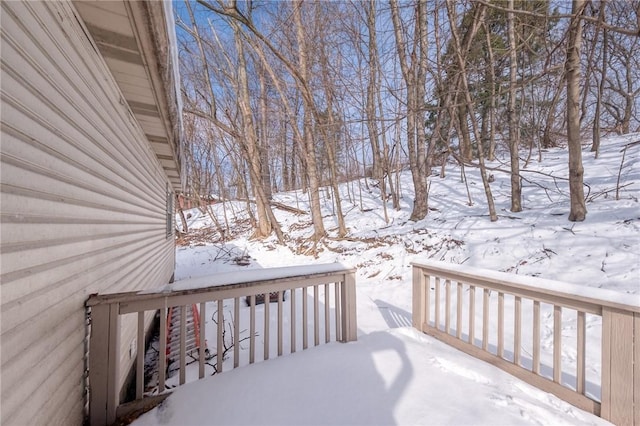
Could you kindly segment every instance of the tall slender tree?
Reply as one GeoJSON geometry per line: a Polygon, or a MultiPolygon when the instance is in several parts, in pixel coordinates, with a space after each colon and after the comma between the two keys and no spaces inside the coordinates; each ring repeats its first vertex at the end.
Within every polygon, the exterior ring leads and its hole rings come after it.
{"type": "Polygon", "coordinates": [[[426,138],[424,132],[425,118],[424,107],[424,87],[426,80],[427,35],[426,0],[417,0],[414,6],[414,23],[413,36],[410,43],[405,33],[397,0],[389,0],[397,52],[403,78],[405,84],[407,105],[406,109],[406,128],[407,148],[415,195],[413,208],[410,219],[415,221],[423,219],[428,214],[428,196],[426,152],[426,138]]]}
{"type": "MultiPolygon", "coordinates": [[[[509,67],[509,97],[508,110],[509,132],[509,144],[511,172],[511,212],[522,212],[522,204],[521,200],[522,196],[520,180],[519,155],[520,124],[518,119],[519,117],[516,111],[517,75],[518,66],[517,59],[515,28],[515,16],[513,11],[507,13],[508,27],[509,51],[510,66],[509,67]]],[[[515,7],[514,0],[509,0],[509,8],[513,10],[515,7]]]]}
{"type": "Polygon", "coordinates": [[[566,61],[565,65],[566,75],[567,105],[567,129],[569,160],[570,211],[569,216],[569,221],[584,221],[587,213],[584,192],[583,182],[584,170],[582,160],[582,152],[580,128],[580,82],[581,74],[580,53],[582,38],[582,23],[580,18],[585,8],[586,0],[572,0],[572,15],[568,32],[568,41],[566,61]]]}

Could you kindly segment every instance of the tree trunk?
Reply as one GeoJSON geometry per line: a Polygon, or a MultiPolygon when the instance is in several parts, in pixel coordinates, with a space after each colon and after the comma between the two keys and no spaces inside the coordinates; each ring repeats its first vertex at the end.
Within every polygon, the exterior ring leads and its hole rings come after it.
{"type": "Polygon", "coordinates": [[[489,30],[489,26],[485,24],[485,34],[487,43],[488,65],[487,63],[488,77],[488,82],[490,86],[490,96],[487,108],[488,108],[487,118],[488,122],[486,125],[488,128],[488,154],[487,159],[492,162],[495,158],[495,132],[494,121],[496,105],[496,79],[494,65],[494,58],[493,49],[491,41],[491,34],[489,30]]]}
{"type": "MultiPolygon", "coordinates": [[[[508,108],[509,132],[510,167],[511,173],[511,212],[518,212],[522,211],[521,195],[521,188],[519,170],[519,136],[520,132],[518,116],[516,110],[517,70],[517,58],[515,32],[515,22],[514,12],[510,11],[507,16],[508,22],[509,55],[510,59],[509,99],[508,108]]],[[[514,0],[509,0],[509,9],[514,10],[514,0]]]]}
{"type": "Polygon", "coordinates": [[[426,0],[419,0],[417,7],[418,11],[416,35],[416,42],[419,44],[418,55],[416,90],[416,111],[417,161],[422,182],[419,188],[425,192],[425,209],[428,208],[426,201],[428,198],[427,187],[427,181],[431,172],[430,164],[427,160],[427,154],[429,150],[427,146],[427,139],[425,131],[425,125],[426,119],[424,106],[426,97],[426,78],[428,63],[428,36],[427,4],[426,0]]]}
{"type": "MultiPolygon", "coordinates": [[[[312,120],[311,111],[314,107],[312,103],[313,100],[308,93],[303,97],[304,101],[303,126],[303,145],[305,150],[306,170],[309,183],[310,200],[312,220],[314,227],[314,231],[313,240],[318,241],[326,235],[321,210],[319,192],[319,182],[318,178],[315,154],[315,146],[313,138],[312,120]]],[[[299,73],[303,82],[308,82],[308,59],[304,29],[301,17],[302,0],[296,0],[293,5],[293,18],[296,31],[296,37],[298,48],[299,73]]]]}
{"type": "MultiPolygon", "coordinates": [[[[608,59],[607,55],[608,51],[608,33],[607,28],[603,29],[602,44],[602,62],[600,71],[601,75],[598,87],[598,94],[596,100],[595,114],[593,128],[593,138],[591,151],[596,153],[595,154],[596,159],[599,154],[601,126],[600,127],[602,100],[603,96],[607,70],[607,63],[608,59]]],[[[605,19],[605,9],[604,4],[600,11],[600,18],[603,22],[605,19]]]]}
{"type": "Polygon", "coordinates": [[[372,177],[378,180],[382,178],[383,170],[381,154],[378,136],[378,129],[376,111],[376,93],[379,89],[377,75],[378,67],[376,33],[376,9],[375,0],[370,0],[366,10],[368,37],[369,42],[368,47],[369,56],[368,60],[369,80],[367,85],[366,106],[366,115],[368,132],[372,151],[373,166],[372,169],[372,177]]]}
{"type": "Polygon", "coordinates": [[[266,83],[265,81],[264,70],[260,67],[256,67],[259,80],[260,92],[260,129],[258,141],[258,145],[261,167],[261,180],[263,189],[268,200],[272,200],[272,190],[271,175],[269,163],[268,142],[268,122],[267,118],[268,112],[266,83]]]}
{"type": "Polygon", "coordinates": [[[584,198],[583,179],[584,171],[582,161],[582,153],[580,129],[580,79],[581,75],[580,64],[580,51],[582,36],[582,24],[579,16],[584,12],[585,0],[572,0],[572,16],[569,29],[567,56],[565,65],[567,85],[567,121],[569,164],[570,213],[569,221],[584,221],[587,212],[584,198]]]}
{"type": "Polygon", "coordinates": [[[467,120],[468,110],[465,104],[464,95],[460,94],[462,96],[457,96],[456,101],[459,105],[457,109],[457,114],[456,114],[458,122],[459,134],[460,156],[466,161],[470,161],[472,158],[471,140],[469,132],[469,125],[467,120]]]}
{"type": "Polygon", "coordinates": [[[565,83],[566,75],[563,74],[559,81],[555,92],[553,97],[547,114],[545,127],[543,132],[542,147],[545,148],[550,148],[555,146],[555,141],[551,137],[551,133],[553,129],[553,125],[555,121],[556,113],[556,109],[562,93],[562,88],[565,83]]]}
{"type": "MultiPolygon", "coordinates": [[[[176,195],[175,202],[181,221],[182,227],[182,233],[186,234],[187,232],[188,234],[188,226],[184,213],[182,206],[180,204],[180,200],[179,195],[176,195]]],[[[182,199],[186,200],[186,197],[182,199]]]]}
{"type": "MultiPolygon", "coordinates": [[[[481,176],[488,205],[490,219],[492,222],[498,219],[495,209],[495,206],[486,171],[484,160],[484,153],[482,145],[480,142],[480,136],[475,115],[473,104],[468,85],[466,74],[466,65],[465,60],[462,55],[462,50],[453,11],[454,9],[453,0],[447,0],[447,9],[451,31],[454,42],[454,47],[460,70],[460,77],[462,90],[467,106],[475,138],[477,142],[478,150],[478,158],[481,176]]],[[[477,19],[481,21],[485,12],[485,7],[482,5],[477,5],[477,19]]],[[[476,21],[470,30],[471,34],[471,38],[473,38],[473,34],[477,29],[477,22],[476,21]]]]}
{"type": "MultiPolygon", "coordinates": [[[[407,60],[407,43],[403,34],[397,0],[390,0],[390,4],[397,52],[407,91],[407,114],[406,118],[407,124],[407,148],[415,195],[413,209],[409,220],[416,221],[423,219],[428,213],[428,198],[424,162],[424,150],[418,146],[424,143],[424,139],[418,140],[419,135],[417,126],[421,126],[424,131],[424,120],[419,121],[423,115],[419,111],[420,103],[424,103],[424,99],[417,99],[420,92],[418,88],[418,73],[422,72],[417,69],[420,65],[415,52],[424,44],[421,40],[423,32],[426,32],[426,13],[421,11],[426,7],[426,2],[420,0],[416,12],[416,19],[414,37],[414,49],[411,55],[411,64],[407,60]]],[[[428,52],[419,52],[420,55],[426,55],[428,52]]]]}
{"type": "Polygon", "coordinates": [[[249,175],[252,188],[256,202],[256,207],[258,219],[257,227],[254,236],[258,238],[264,238],[271,234],[272,228],[266,209],[270,207],[265,202],[264,189],[262,185],[262,168],[260,154],[250,101],[243,42],[241,37],[239,25],[235,21],[230,21],[234,34],[235,45],[238,58],[237,75],[237,99],[242,121],[243,136],[240,140],[249,166],[249,175]]]}

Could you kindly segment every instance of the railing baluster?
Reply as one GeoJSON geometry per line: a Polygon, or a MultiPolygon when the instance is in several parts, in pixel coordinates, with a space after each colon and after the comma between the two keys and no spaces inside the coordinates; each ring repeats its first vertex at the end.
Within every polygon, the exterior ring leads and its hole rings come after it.
{"type": "Polygon", "coordinates": [[[488,347],[489,323],[489,289],[485,288],[483,290],[483,320],[482,349],[487,351],[488,347]]]}
{"type": "Polygon", "coordinates": [[[341,326],[341,307],[340,294],[341,296],[340,282],[335,282],[334,285],[335,310],[335,314],[336,336],[336,341],[342,341],[341,326]]]}
{"type": "Polygon", "coordinates": [[[521,297],[517,296],[515,298],[514,327],[514,364],[521,366],[521,341],[522,325],[521,302],[521,297]]]}
{"type": "Polygon", "coordinates": [[[435,328],[439,330],[440,320],[440,277],[436,277],[435,280],[435,328]]]}
{"type": "Polygon", "coordinates": [[[283,291],[279,291],[277,295],[278,300],[277,304],[278,304],[277,310],[278,310],[278,350],[278,356],[282,356],[283,352],[283,298],[285,293],[283,291]]]}
{"type": "Polygon", "coordinates": [[[500,358],[504,358],[504,293],[500,292],[498,294],[498,337],[497,354],[500,358]]]}
{"type": "Polygon", "coordinates": [[[295,289],[291,289],[290,306],[291,304],[290,313],[291,328],[290,345],[291,345],[290,350],[291,354],[296,352],[296,295],[297,289],[293,288],[295,289]]]}
{"type": "Polygon", "coordinates": [[[303,334],[303,350],[308,348],[308,287],[304,286],[306,287],[302,287],[302,312],[303,334]]]}
{"type": "Polygon", "coordinates": [[[330,305],[329,288],[329,284],[324,284],[324,299],[325,309],[324,313],[325,323],[325,343],[330,343],[330,305]]]}
{"type": "Polygon", "coordinates": [[[319,294],[318,285],[314,285],[313,288],[314,310],[314,346],[319,346],[319,294]]]}
{"type": "Polygon", "coordinates": [[[576,391],[579,393],[584,395],[585,391],[585,363],[586,341],[585,337],[586,331],[586,316],[585,312],[577,311],[577,359],[576,382],[576,391]]]}
{"type": "Polygon", "coordinates": [[[269,357],[269,353],[270,349],[269,345],[270,335],[269,336],[270,328],[270,293],[265,293],[263,297],[264,297],[264,322],[263,343],[264,341],[263,350],[263,359],[268,361],[269,357]]]}
{"type": "Polygon", "coordinates": [[[144,366],[145,346],[144,317],[145,311],[140,311],[138,314],[137,335],[136,352],[136,399],[140,399],[143,397],[144,385],[144,366]]]}
{"type": "Polygon", "coordinates": [[[461,282],[457,282],[457,299],[456,322],[456,337],[461,340],[462,332],[462,318],[463,296],[463,286],[461,282]]]}
{"type": "Polygon", "coordinates": [[[234,312],[233,327],[234,333],[233,337],[234,341],[234,368],[237,368],[239,366],[240,346],[240,317],[240,298],[235,296],[234,301],[234,312]]]}
{"type": "Polygon", "coordinates": [[[562,328],[562,307],[558,305],[554,305],[554,334],[553,339],[554,343],[553,350],[553,381],[560,384],[561,378],[561,361],[561,344],[562,336],[561,332],[562,328]]]}
{"type": "Polygon", "coordinates": [[[450,325],[451,305],[451,282],[447,279],[445,282],[445,296],[446,300],[445,311],[445,331],[448,335],[450,333],[451,323],[450,325]]]}
{"type": "Polygon", "coordinates": [[[206,321],[206,302],[200,302],[200,312],[199,314],[200,320],[198,325],[199,329],[198,334],[199,332],[199,379],[203,379],[205,371],[206,352],[205,354],[206,344],[206,329],[205,325],[206,321]]]}
{"type": "Polygon", "coordinates": [[[540,302],[534,299],[533,312],[533,362],[532,371],[537,374],[541,373],[540,372],[540,311],[540,302]]]}
{"type": "Polygon", "coordinates": [[[255,303],[255,295],[252,294],[250,297],[250,344],[249,359],[249,363],[252,364],[255,362],[255,303]]]}
{"type": "Polygon", "coordinates": [[[470,285],[469,290],[469,327],[468,340],[470,344],[474,345],[475,335],[475,286],[470,285]]]}
{"type": "MultiPolygon", "coordinates": [[[[431,308],[430,304],[431,282],[431,277],[428,275],[424,275],[425,291],[424,290],[425,304],[425,316],[427,327],[430,323],[430,314],[431,308]]],[[[421,324],[419,329],[422,330],[423,325],[421,324]]]]}
{"type": "Polygon", "coordinates": [[[224,343],[223,339],[224,325],[224,300],[221,299],[217,301],[217,346],[216,350],[217,354],[216,359],[216,373],[223,373],[224,343]]]}
{"type": "Polygon", "coordinates": [[[160,309],[160,320],[159,343],[159,357],[158,380],[158,393],[164,392],[165,388],[166,363],[167,357],[166,351],[167,335],[167,313],[166,300],[165,302],[165,307],[160,309]]]}
{"type": "Polygon", "coordinates": [[[179,381],[180,385],[184,384],[186,380],[186,318],[187,312],[186,314],[187,307],[183,304],[180,308],[180,317],[179,340],[180,344],[179,365],[180,366],[179,381]]]}

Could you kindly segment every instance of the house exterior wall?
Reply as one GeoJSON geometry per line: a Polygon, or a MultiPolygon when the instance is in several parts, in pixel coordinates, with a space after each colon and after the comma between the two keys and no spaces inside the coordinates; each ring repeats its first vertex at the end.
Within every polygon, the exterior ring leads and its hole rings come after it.
{"type": "MultiPolygon", "coordinates": [[[[174,236],[167,232],[167,197],[173,197],[165,173],[106,65],[77,16],[71,2],[0,2],[2,35],[1,62],[0,207],[1,399],[0,424],[82,424],[84,411],[86,327],[84,302],[90,294],[150,288],[168,283],[175,266],[174,236]]],[[[122,348],[128,348],[134,335],[133,322],[124,320],[122,348]]],[[[123,377],[130,362],[128,351],[123,351],[123,377]]]]}

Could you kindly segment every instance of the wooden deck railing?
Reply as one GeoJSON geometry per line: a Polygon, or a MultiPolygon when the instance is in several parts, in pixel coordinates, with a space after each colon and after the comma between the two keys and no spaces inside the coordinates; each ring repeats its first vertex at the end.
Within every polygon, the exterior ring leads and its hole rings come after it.
{"type": "Polygon", "coordinates": [[[435,262],[413,263],[413,326],[465,352],[490,363],[543,390],[551,393],[578,407],[619,425],[640,425],[640,300],[640,296],[623,294],[541,279],[435,262]],[[553,324],[545,330],[540,330],[546,324],[553,324]],[[546,322],[540,318],[550,318],[546,322]]]}
{"type": "MultiPolygon", "coordinates": [[[[242,331],[240,327],[241,322],[249,327],[248,343],[249,363],[255,362],[257,334],[262,333],[262,354],[265,361],[273,351],[280,357],[286,348],[290,352],[308,348],[311,335],[314,345],[332,340],[346,342],[356,340],[355,270],[339,264],[327,264],[310,266],[253,270],[230,274],[222,274],[176,282],[164,291],[94,295],[85,303],[90,311],[91,325],[89,357],[90,421],[92,425],[111,425],[121,413],[121,388],[120,361],[122,354],[120,317],[126,314],[137,313],[137,346],[135,366],[136,402],[144,401],[145,313],[151,311],[160,312],[158,354],[166,354],[167,314],[169,307],[180,307],[184,316],[186,307],[196,304],[200,309],[199,353],[191,359],[198,362],[198,378],[204,378],[206,363],[214,363],[217,374],[223,371],[224,358],[220,355],[225,345],[224,334],[229,329],[236,339],[233,353],[233,368],[240,366],[239,338],[242,331]],[[216,328],[214,342],[208,342],[212,360],[207,361],[205,354],[206,340],[207,304],[214,309],[212,318],[216,328]],[[277,302],[264,304],[264,328],[256,331],[256,297],[269,301],[272,293],[277,294],[277,302]],[[225,316],[225,301],[233,307],[233,314],[225,316]],[[271,330],[271,322],[275,323],[275,330],[271,330]],[[289,300],[283,301],[285,292],[289,300]],[[290,328],[284,326],[288,321],[290,328]]],[[[187,365],[185,327],[180,326],[179,385],[185,384],[187,365]]],[[[166,357],[160,355],[157,376],[158,394],[166,393],[166,357]]]]}

